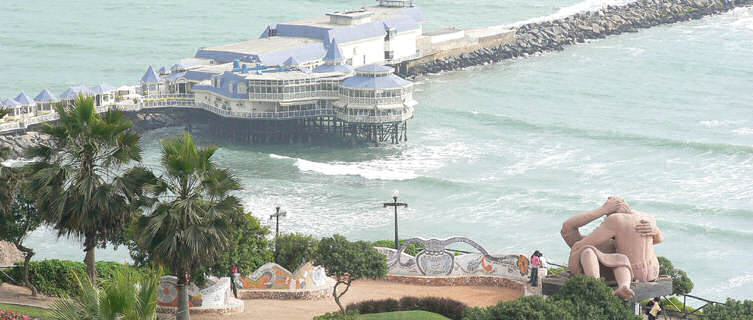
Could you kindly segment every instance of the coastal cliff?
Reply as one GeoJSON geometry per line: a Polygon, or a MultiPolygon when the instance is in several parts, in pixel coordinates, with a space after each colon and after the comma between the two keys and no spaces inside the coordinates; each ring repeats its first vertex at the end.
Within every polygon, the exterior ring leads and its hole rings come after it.
{"type": "Polygon", "coordinates": [[[525,24],[515,29],[515,39],[509,43],[484,48],[454,56],[443,57],[420,64],[412,65],[405,68],[398,68],[400,76],[411,79],[424,74],[455,70],[473,66],[488,64],[518,57],[524,57],[539,53],[563,50],[565,46],[584,42],[590,39],[597,39],[626,32],[635,32],[639,29],[701,18],[705,16],[722,13],[738,7],[753,5],[753,0],[640,0],[623,6],[609,6],[596,11],[585,12],[559,19],[525,24]]]}

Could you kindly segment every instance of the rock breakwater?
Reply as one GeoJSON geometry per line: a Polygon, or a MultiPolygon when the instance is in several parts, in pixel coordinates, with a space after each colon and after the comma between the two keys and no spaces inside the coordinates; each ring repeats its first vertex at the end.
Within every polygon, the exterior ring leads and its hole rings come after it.
{"type": "Polygon", "coordinates": [[[411,79],[423,74],[455,70],[473,66],[482,65],[519,57],[524,57],[539,53],[563,50],[565,46],[584,42],[590,39],[598,39],[627,32],[637,32],[639,29],[697,19],[710,15],[722,13],[738,7],[753,5],[753,0],[639,0],[622,6],[608,6],[599,10],[579,13],[565,18],[525,24],[515,29],[515,41],[497,46],[482,48],[475,51],[433,60],[426,63],[402,69],[399,75],[411,79]]]}

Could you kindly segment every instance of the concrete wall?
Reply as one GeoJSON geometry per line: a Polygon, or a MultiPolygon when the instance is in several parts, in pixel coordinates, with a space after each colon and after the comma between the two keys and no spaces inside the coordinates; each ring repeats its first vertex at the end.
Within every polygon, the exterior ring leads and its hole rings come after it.
{"type": "Polygon", "coordinates": [[[374,38],[350,42],[339,44],[340,48],[345,59],[352,59],[352,66],[357,67],[363,65],[384,62],[384,38],[380,37],[378,38],[374,38]]]}
{"type": "Polygon", "coordinates": [[[394,59],[397,60],[415,55],[417,48],[416,39],[421,34],[417,30],[415,31],[399,32],[395,37],[391,38],[390,43],[390,50],[394,51],[394,59]]]}

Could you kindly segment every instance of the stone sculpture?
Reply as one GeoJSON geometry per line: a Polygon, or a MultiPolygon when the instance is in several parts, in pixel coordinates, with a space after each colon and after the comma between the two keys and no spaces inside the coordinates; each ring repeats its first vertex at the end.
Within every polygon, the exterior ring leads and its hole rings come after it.
{"type": "Polygon", "coordinates": [[[516,280],[523,280],[528,271],[528,259],[522,255],[492,255],[476,242],[466,237],[453,237],[445,239],[433,239],[413,238],[405,240],[398,250],[376,247],[386,257],[390,275],[421,276],[469,276],[473,275],[498,276],[516,280]],[[464,243],[476,249],[479,253],[468,253],[457,255],[453,252],[447,250],[446,247],[458,243],[464,243]],[[425,248],[414,257],[403,251],[412,243],[422,243],[425,248]]]}
{"type": "Polygon", "coordinates": [[[631,299],[635,293],[630,289],[630,285],[633,280],[641,282],[655,281],[658,277],[659,269],[658,261],[654,251],[653,245],[663,241],[663,237],[654,217],[648,214],[632,210],[628,204],[620,197],[612,196],[598,209],[581,213],[569,219],[563,223],[561,234],[564,240],[571,248],[569,263],[569,271],[574,274],[585,274],[598,278],[602,275],[610,279],[616,280],[618,286],[614,294],[626,300],[631,299]],[[607,216],[603,222],[590,234],[584,237],[580,233],[579,228],[603,216],[607,216]]]}

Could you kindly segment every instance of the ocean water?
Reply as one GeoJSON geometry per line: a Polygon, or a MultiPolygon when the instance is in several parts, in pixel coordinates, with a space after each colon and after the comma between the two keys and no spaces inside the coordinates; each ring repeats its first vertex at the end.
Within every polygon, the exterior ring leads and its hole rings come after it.
{"type": "MultiPolygon", "coordinates": [[[[290,214],[280,222],[282,232],[302,232],[323,236],[338,232],[354,239],[392,239],[392,211],[381,207],[396,189],[409,207],[400,211],[400,236],[447,237],[455,235],[469,236],[493,252],[529,253],[538,248],[554,263],[565,263],[569,250],[558,234],[562,221],[579,212],[596,208],[611,194],[622,195],[635,209],[655,214],[667,240],[655,249],[689,274],[696,284],[693,294],[714,299],[753,297],[753,63],[753,9],[746,8],[696,21],[663,26],[570,47],[564,51],[422,78],[416,82],[416,118],[409,122],[408,144],[358,148],[302,145],[242,146],[200,137],[202,143],[221,143],[216,159],[220,166],[231,168],[246,189],[240,194],[246,207],[265,222],[276,204],[281,204],[290,214]]],[[[198,47],[257,37],[267,24],[311,16],[326,11],[371,5],[371,1],[263,1],[240,7],[234,2],[134,1],[128,4],[83,0],[65,2],[4,0],[0,4],[0,97],[13,97],[22,89],[32,96],[46,87],[57,93],[74,84],[94,85],[103,81],[116,85],[137,82],[148,64],[168,66],[193,54],[198,47]]],[[[449,0],[418,2],[429,21],[426,28],[510,25],[625,2],[592,0],[540,1],[449,0]]],[[[51,230],[38,230],[27,240],[41,258],[83,259],[82,247],[73,239],[57,239],[51,230]]],[[[159,140],[181,133],[179,128],[165,128],[144,135],[145,164],[158,165],[159,140]]],[[[99,259],[127,260],[127,251],[107,249],[98,251],[99,259]]]]}

